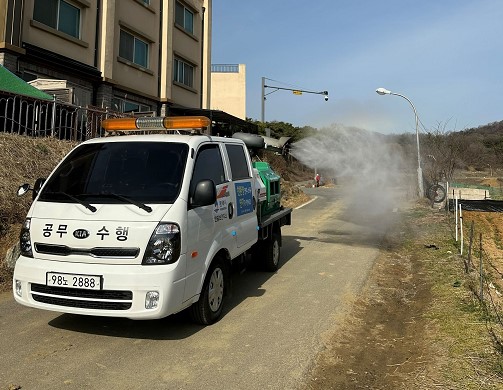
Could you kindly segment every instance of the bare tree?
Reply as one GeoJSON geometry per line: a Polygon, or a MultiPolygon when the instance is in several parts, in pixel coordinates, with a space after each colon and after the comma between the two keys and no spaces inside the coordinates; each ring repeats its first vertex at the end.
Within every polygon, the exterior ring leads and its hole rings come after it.
{"type": "Polygon", "coordinates": [[[433,183],[445,181],[452,181],[455,169],[459,164],[466,149],[467,145],[461,134],[447,129],[448,122],[439,122],[435,128],[424,137],[422,141],[423,147],[423,165],[424,163],[423,171],[426,180],[433,183]]]}

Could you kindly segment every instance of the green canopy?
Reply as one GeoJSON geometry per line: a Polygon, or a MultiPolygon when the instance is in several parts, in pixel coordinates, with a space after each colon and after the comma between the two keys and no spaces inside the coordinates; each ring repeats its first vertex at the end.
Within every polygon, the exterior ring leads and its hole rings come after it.
{"type": "Polygon", "coordinates": [[[5,68],[4,66],[0,65],[0,91],[4,91],[18,95],[21,95],[33,98],[45,100],[53,100],[52,96],[32,86],[5,68]]]}

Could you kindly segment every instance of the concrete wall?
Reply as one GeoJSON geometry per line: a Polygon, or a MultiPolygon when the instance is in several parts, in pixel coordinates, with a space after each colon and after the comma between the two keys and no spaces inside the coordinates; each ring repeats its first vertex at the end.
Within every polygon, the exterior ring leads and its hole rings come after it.
{"type": "Polygon", "coordinates": [[[75,38],[43,24],[33,19],[34,0],[25,0],[24,15],[22,34],[22,41],[78,61],[87,65],[93,66],[95,57],[95,45],[97,10],[97,0],[76,1],[81,8],[81,19],[80,38],[75,38]]]}
{"type": "Polygon", "coordinates": [[[246,119],[246,66],[243,64],[239,64],[235,73],[235,65],[214,65],[211,75],[211,109],[221,110],[244,120],[246,119]],[[227,66],[229,71],[225,71],[227,66]]]}

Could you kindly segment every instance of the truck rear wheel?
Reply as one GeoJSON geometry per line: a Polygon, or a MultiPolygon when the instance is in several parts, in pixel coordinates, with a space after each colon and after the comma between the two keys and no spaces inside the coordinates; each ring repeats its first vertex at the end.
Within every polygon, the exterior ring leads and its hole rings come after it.
{"type": "Polygon", "coordinates": [[[203,285],[199,300],[190,307],[190,313],[193,320],[198,323],[204,325],[209,325],[215,323],[221,317],[223,306],[225,293],[226,270],[224,262],[221,259],[217,258],[212,262],[203,285]]]}
{"type": "Polygon", "coordinates": [[[263,242],[263,266],[266,271],[274,272],[278,270],[279,265],[280,253],[280,237],[278,233],[273,233],[270,238],[263,242]]]}

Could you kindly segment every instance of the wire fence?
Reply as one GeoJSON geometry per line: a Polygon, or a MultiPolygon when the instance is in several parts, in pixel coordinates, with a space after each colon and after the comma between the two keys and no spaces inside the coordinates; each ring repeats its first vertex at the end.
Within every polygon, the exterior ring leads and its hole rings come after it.
{"type": "MultiPolygon", "coordinates": [[[[473,219],[469,220],[468,226],[463,226],[463,210],[461,205],[457,205],[457,210],[450,208],[454,219],[455,239],[463,265],[467,284],[482,309],[488,330],[498,351],[503,354],[503,246],[501,233],[496,222],[492,227],[496,230],[492,235],[482,223],[477,224],[473,219]]],[[[490,221],[494,218],[502,218],[501,213],[487,212],[482,213],[497,214],[488,218],[490,221]]]]}
{"type": "Polygon", "coordinates": [[[33,137],[51,137],[80,142],[88,139],[102,136],[101,123],[104,118],[130,117],[134,115],[91,106],[82,107],[56,101],[55,97],[53,101],[38,100],[20,96],[7,96],[0,96],[0,131],[33,137]]]}

